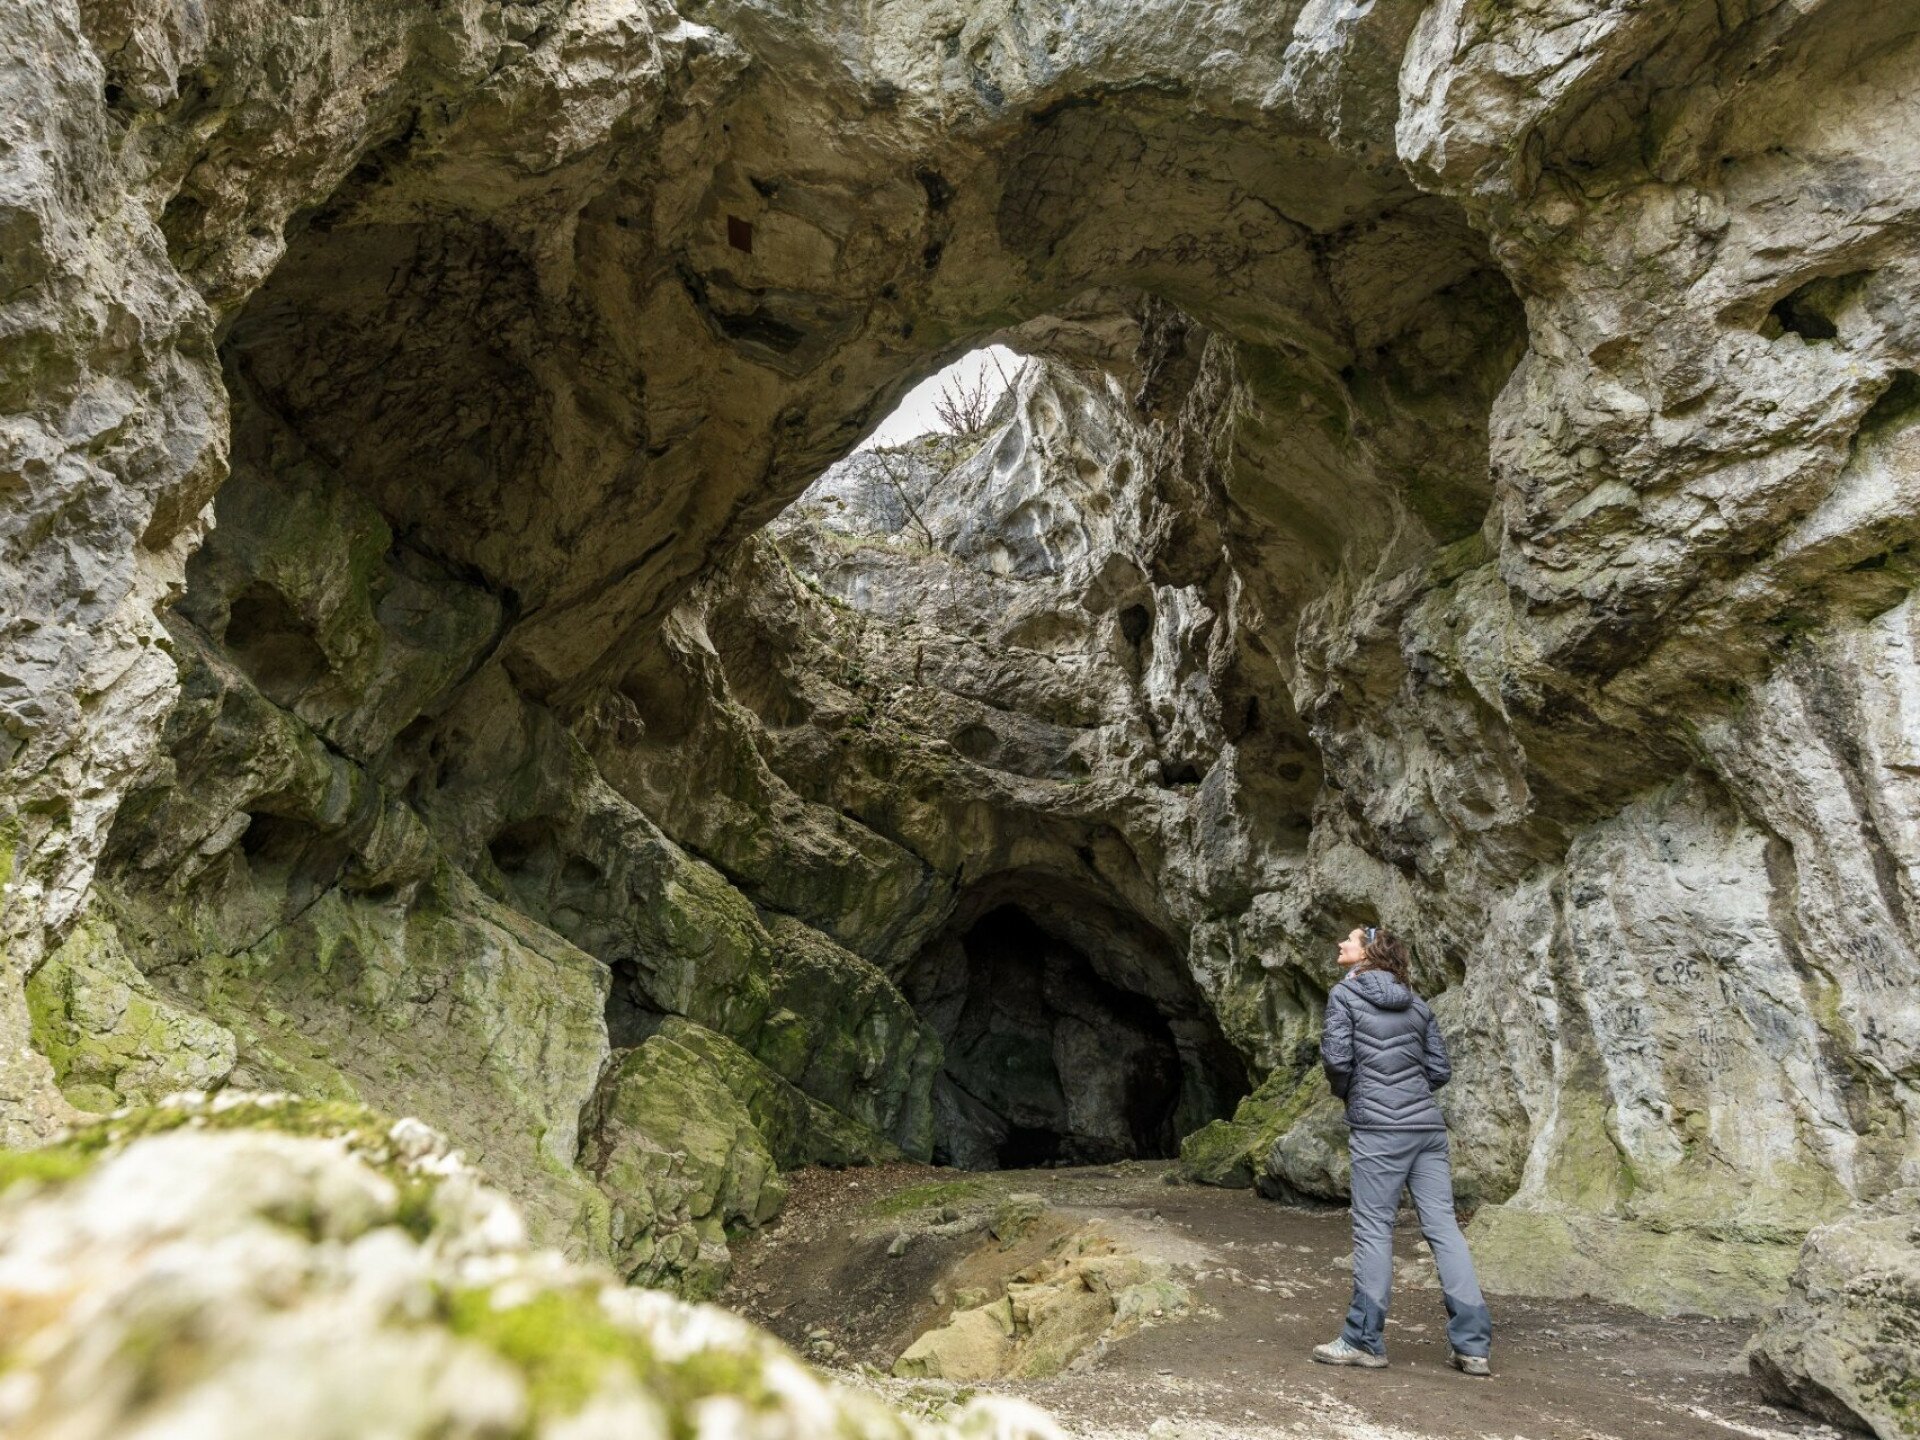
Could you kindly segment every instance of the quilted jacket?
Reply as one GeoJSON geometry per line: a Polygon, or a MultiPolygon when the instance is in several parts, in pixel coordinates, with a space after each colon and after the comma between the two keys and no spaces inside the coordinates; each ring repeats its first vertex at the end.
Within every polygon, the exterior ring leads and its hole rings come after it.
{"type": "Polygon", "coordinates": [[[1345,1101],[1349,1128],[1372,1130],[1429,1130],[1446,1128],[1433,1094],[1451,1077],[1451,1067],[1440,1031],[1427,1004],[1386,971],[1364,970],[1349,973],[1328,995],[1321,1045],[1322,1063],[1335,1095],[1345,1101]]]}

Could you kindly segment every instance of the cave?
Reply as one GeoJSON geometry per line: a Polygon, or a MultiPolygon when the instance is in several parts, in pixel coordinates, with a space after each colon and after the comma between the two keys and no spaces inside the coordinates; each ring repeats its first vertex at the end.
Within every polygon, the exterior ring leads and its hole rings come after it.
{"type": "Polygon", "coordinates": [[[1101,1164],[1132,1158],[1163,1159],[1176,1154],[1181,1137],[1229,1110],[1246,1089],[1245,1070],[1179,966],[1171,944],[1148,925],[1065,886],[994,886],[970,900],[908,970],[903,989],[942,1040],[943,1064],[934,1087],[933,1162],[973,1170],[1101,1164]]]}
{"type": "MultiPolygon", "coordinates": [[[[1051,7],[318,4],[297,17],[211,0],[199,6],[15,6],[0,221],[0,954],[0,1144],[226,1087],[361,1105],[445,1134],[526,1212],[528,1234],[625,1282],[711,1296],[801,1171],[1018,1170],[1034,1186],[1102,1179],[1040,1170],[1152,1160],[1185,1182],[1335,1202],[1350,1188],[1343,1113],[1316,1065],[1332,939],[1365,914],[1413,939],[1417,984],[1457,1037],[1451,1145],[1487,1288],[1739,1317],[1775,1311],[1838,1224],[1910,1229],[1920,1150],[1920,609],[1919,28],[1910,7],[1851,0],[1741,6],[1226,5],[1197,28],[1160,3],[1051,7]],[[995,345],[1027,361],[944,437],[885,428],[897,401],[995,345]]],[[[1793,1341],[1768,1384],[1805,1399],[1848,1370],[1793,1341]]],[[[145,1379],[35,1375],[33,1393],[148,1397],[145,1379]]],[[[1847,1382],[1856,1421],[1899,1390],[1847,1382]]]]}

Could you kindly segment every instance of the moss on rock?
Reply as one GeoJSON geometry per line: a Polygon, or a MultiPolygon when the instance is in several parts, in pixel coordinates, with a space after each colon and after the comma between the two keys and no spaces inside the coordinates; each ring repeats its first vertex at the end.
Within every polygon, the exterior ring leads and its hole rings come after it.
{"type": "Polygon", "coordinates": [[[1181,1172],[1191,1181],[1230,1188],[1247,1188],[1270,1176],[1270,1163],[1277,1144],[1331,1094],[1318,1068],[1301,1075],[1278,1070],[1239,1103],[1231,1120],[1216,1120],[1187,1136],[1180,1145],[1181,1172]]]}
{"type": "Polygon", "coordinates": [[[128,958],[112,921],[97,915],[84,918],[30,979],[27,989],[34,1045],[48,1056],[66,1099],[82,1110],[104,1112],[130,1104],[149,1103],[175,1090],[212,1088],[223,1082],[235,1064],[235,1039],[228,1029],[159,995],[128,958]]]}
{"type": "Polygon", "coordinates": [[[516,1211],[418,1121],[390,1123],[365,1108],[234,1093],[181,1098],[84,1127],[50,1150],[0,1159],[0,1177],[32,1158],[38,1183],[0,1192],[0,1365],[8,1372],[7,1434],[30,1440],[75,1434],[75,1396],[87,1396],[82,1429],[91,1436],[132,1434],[160,1415],[189,1416],[188,1429],[205,1440],[249,1440],[266,1424],[287,1440],[354,1434],[555,1440],[564,1433],[654,1438],[723,1434],[857,1436],[864,1440],[1051,1440],[1058,1433],[1036,1410],[1001,1400],[965,1406],[949,1423],[911,1421],[878,1399],[821,1380],[778,1343],[734,1315],[617,1284],[608,1272],[530,1249],[516,1211]]]}
{"type": "Polygon", "coordinates": [[[1250,1188],[1254,1181],[1254,1139],[1251,1126],[1232,1120],[1215,1120],[1184,1138],[1180,1146],[1180,1173],[1195,1182],[1227,1188],[1250,1188]]]}
{"type": "Polygon", "coordinates": [[[99,1163],[147,1139],[183,1131],[212,1135],[254,1132],[334,1142],[385,1176],[396,1186],[393,1218],[412,1234],[423,1235],[444,1217],[435,1213],[434,1198],[440,1173],[468,1172],[438,1136],[414,1120],[398,1122],[364,1105],[336,1100],[310,1099],[279,1093],[228,1090],[212,1097],[195,1091],[175,1091],[156,1104],[131,1106],[72,1127],[44,1147],[0,1152],[0,1193],[21,1182],[58,1186],[91,1173],[99,1163]]]}
{"type": "Polygon", "coordinates": [[[651,1361],[649,1349],[637,1336],[614,1323],[600,1303],[596,1289],[587,1287],[553,1288],[514,1299],[489,1286],[455,1290],[442,1301],[445,1324],[453,1334],[484,1346],[512,1364],[525,1377],[529,1404],[534,1417],[576,1414],[598,1390],[621,1379],[633,1379],[651,1361]]]}
{"type": "Polygon", "coordinates": [[[600,1084],[586,1119],[581,1162],[609,1198],[608,1228],[616,1261],[631,1279],[703,1296],[715,1292],[730,1270],[729,1233],[762,1225],[776,1213],[787,1191],[778,1169],[813,1163],[846,1165],[900,1158],[899,1150],[861,1124],[809,1097],[728,1038],[682,1017],[672,1015],[642,1044],[620,1055],[600,1084]]]}
{"type": "Polygon", "coordinates": [[[690,1295],[712,1295],[724,1281],[732,1263],[725,1243],[728,1226],[757,1227],[776,1214],[787,1190],[766,1139],[726,1077],[741,1068],[731,1057],[710,1058],[719,1047],[690,1027],[673,1034],[662,1032],[621,1056],[598,1087],[588,1120],[581,1162],[612,1198],[615,1264],[635,1283],[670,1284],[690,1295]]]}
{"type": "Polygon", "coordinates": [[[1344,1200],[1350,1192],[1349,1134],[1342,1102],[1332,1094],[1324,1073],[1316,1067],[1307,1073],[1283,1102],[1271,1124],[1261,1127],[1261,1137],[1277,1132],[1256,1177],[1256,1186],[1264,1195],[1279,1199],[1344,1200]]]}
{"type": "Polygon", "coordinates": [[[896,987],[876,967],[815,930],[789,917],[772,917],[767,926],[776,951],[770,984],[771,1008],[752,1048],[771,1068],[816,1099],[892,1140],[914,1158],[926,1159],[932,1152],[932,1083],[943,1059],[937,1038],[896,987]]]}
{"type": "Polygon", "coordinates": [[[1786,1302],[1770,1315],[1748,1350],[1749,1366],[1769,1395],[1842,1426],[1870,1428],[1885,1440],[1912,1440],[1920,1435],[1920,1188],[1898,1191],[1859,1213],[1813,1231],[1799,1254],[1786,1302]]]}
{"type": "Polygon", "coordinates": [[[329,889],[244,948],[189,903],[156,912],[151,900],[118,904],[122,930],[156,953],[193,956],[196,962],[166,972],[186,988],[182,999],[234,1033],[237,1052],[235,1083],[426,1116],[527,1208],[538,1237],[584,1255],[605,1254],[605,1225],[596,1225],[593,1183],[575,1170],[580,1112],[606,1057],[606,967],[526,916],[490,898],[454,867],[442,861],[409,901],[329,889]]]}
{"type": "Polygon", "coordinates": [[[1602,1295],[1657,1315],[1698,1314],[1721,1317],[1752,1316],[1763,1312],[1784,1289],[1798,1253],[1792,1244],[1747,1242],[1692,1230],[1661,1232],[1629,1222],[1576,1211],[1542,1211],[1502,1203],[1477,1210],[1467,1233],[1482,1282],[1489,1292],[1560,1297],[1602,1295]]]}
{"type": "Polygon", "coordinates": [[[658,1034],[697,1054],[746,1109],[782,1170],[815,1163],[839,1166],[876,1163],[902,1158],[902,1151],[860,1123],[836,1111],[800,1091],[732,1041],[677,1015],[664,1020],[658,1034]]]}

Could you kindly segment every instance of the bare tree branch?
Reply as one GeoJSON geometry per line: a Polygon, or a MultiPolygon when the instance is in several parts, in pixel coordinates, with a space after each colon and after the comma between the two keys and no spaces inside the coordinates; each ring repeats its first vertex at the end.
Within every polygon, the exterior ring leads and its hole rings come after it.
{"type": "Polygon", "coordinates": [[[984,429],[992,407],[993,392],[983,369],[970,381],[960,374],[949,375],[933,403],[935,415],[950,434],[971,437],[984,429]]]}
{"type": "Polygon", "coordinates": [[[1027,357],[1019,357],[1020,361],[1011,379],[1004,368],[994,347],[989,347],[986,353],[993,362],[1001,381],[1003,392],[1014,389],[1015,381],[1023,377],[1028,362],[1027,357]]]}
{"type": "Polygon", "coordinates": [[[929,548],[933,547],[933,536],[910,492],[911,470],[902,456],[892,450],[875,450],[869,452],[883,481],[920,533],[923,543],[929,548]]]}

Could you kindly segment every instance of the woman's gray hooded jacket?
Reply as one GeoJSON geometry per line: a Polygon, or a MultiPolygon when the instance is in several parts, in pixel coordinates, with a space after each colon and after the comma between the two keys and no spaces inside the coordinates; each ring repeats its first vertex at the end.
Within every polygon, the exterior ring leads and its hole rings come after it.
{"type": "Polygon", "coordinates": [[[1334,1094],[1346,1102],[1346,1117],[1351,1130],[1443,1130],[1446,1124],[1433,1095],[1452,1075],[1442,1035],[1427,1004],[1385,970],[1364,970],[1350,973],[1330,992],[1325,1013],[1320,1055],[1334,1094]]]}

